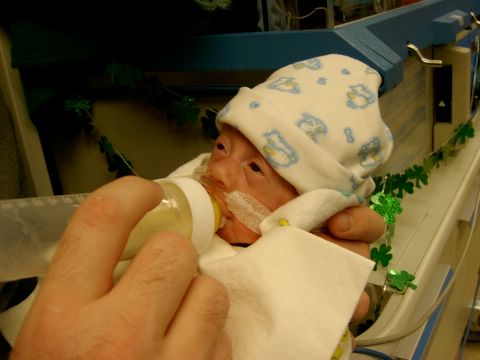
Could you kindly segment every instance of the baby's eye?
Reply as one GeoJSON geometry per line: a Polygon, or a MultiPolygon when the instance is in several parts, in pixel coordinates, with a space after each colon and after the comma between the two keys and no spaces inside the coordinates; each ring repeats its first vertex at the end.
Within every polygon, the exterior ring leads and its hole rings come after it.
{"type": "Polygon", "coordinates": [[[216,149],[219,150],[224,150],[225,148],[225,146],[221,143],[216,143],[215,146],[216,149]]]}
{"type": "Polygon", "coordinates": [[[261,173],[263,174],[263,172],[261,168],[256,163],[253,162],[249,164],[250,169],[254,172],[261,173]]]}

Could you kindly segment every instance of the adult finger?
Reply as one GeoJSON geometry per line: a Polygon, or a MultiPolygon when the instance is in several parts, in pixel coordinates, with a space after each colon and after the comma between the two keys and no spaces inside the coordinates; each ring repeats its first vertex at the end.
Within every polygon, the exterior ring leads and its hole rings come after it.
{"type": "Polygon", "coordinates": [[[111,287],[113,270],[122,252],[131,230],[147,211],[156,206],[164,195],[159,185],[151,181],[132,176],[121,178],[106,185],[93,192],[81,205],[73,215],[63,235],[58,248],[43,284],[44,288],[63,288],[62,298],[70,297],[68,301],[87,301],[105,294],[111,287]]]}
{"type": "Polygon", "coordinates": [[[212,356],[212,360],[231,360],[233,359],[233,355],[232,346],[230,339],[226,333],[222,333],[224,334],[221,334],[217,343],[217,345],[212,356]]]}
{"type": "Polygon", "coordinates": [[[334,237],[331,235],[320,230],[321,229],[317,229],[312,231],[312,233],[325,239],[337,245],[347,249],[365,257],[370,258],[370,250],[368,242],[362,241],[342,240],[334,237]]]}
{"type": "Polygon", "coordinates": [[[357,206],[348,208],[336,214],[329,219],[327,225],[332,235],[337,238],[347,240],[359,240],[369,242],[373,242],[380,238],[385,231],[385,223],[382,217],[372,209],[364,206],[357,206]]]}
{"type": "Polygon", "coordinates": [[[370,299],[368,294],[364,291],[361,295],[350,321],[352,323],[357,322],[363,319],[367,314],[369,309],[370,303],[370,299]]]}
{"type": "Polygon", "coordinates": [[[169,328],[165,338],[166,342],[165,348],[173,352],[165,358],[196,359],[228,358],[231,354],[231,347],[230,343],[223,332],[223,329],[228,311],[229,303],[227,292],[223,285],[211,277],[201,275],[196,277],[192,283],[184,300],[169,328]]]}
{"type": "Polygon", "coordinates": [[[109,295],[120,307],[118,311],[127,315],[132,322],[154,337],[159,338],[163,336],[184,297],[197,270],[197,255],[192,243],[189,239],[177,233],[165,232],[155,235],[145,243],[136,256],[129,267],[109,295]]]}

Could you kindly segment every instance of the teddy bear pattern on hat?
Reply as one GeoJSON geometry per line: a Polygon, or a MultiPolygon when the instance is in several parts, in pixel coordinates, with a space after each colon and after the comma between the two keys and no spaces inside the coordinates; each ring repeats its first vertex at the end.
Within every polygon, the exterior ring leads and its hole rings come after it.
{"type": "Polygon", "coordinates": [[[217,125],[228,124],[234,126],[248,138],[277,172],[298,190],[299,194],[321,188],[335,189],[347,193],[354,193],[363,198],[373,191],[375,185],[369,175],[386,161],[391,154],[393,143],[391,132],[382,120],[377,96],[381,78],[378,72],[362,62],[347,56],[336,54],[330,54],[290,64],[276,71],[264,82],[251,89],[243,86],[237,94],[217,115],[217,125]]]}

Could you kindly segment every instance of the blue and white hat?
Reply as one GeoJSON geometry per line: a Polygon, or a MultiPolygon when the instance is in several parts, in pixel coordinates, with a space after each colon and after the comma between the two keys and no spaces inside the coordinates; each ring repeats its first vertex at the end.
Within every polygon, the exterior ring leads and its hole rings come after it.
{"type": "Polygon", "coordinates": [[[364,197],[368,196],[374,189],[374,184],[369,175],[387,160],[391,153],[393,145],[391,133],[381,118],[377,94],[382,79],[376,71],[360,61],[342,55],[332,54],[302,61],[286,66],[276,71],[264,82],[251,89],[243,86],[237,94],[217,115],[217,125],[220,129],[223,124],[228,124],[236,128],[248,138],[280,175],[296,188],[299,194],[322,188],[334,189],[364,197]]]}

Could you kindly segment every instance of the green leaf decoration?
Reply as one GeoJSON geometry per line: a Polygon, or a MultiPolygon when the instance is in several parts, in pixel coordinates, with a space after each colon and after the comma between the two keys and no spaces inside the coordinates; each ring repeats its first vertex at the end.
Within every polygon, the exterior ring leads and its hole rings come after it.
{"type": "Polygon", "coordinates": [[[69,100],[65,100],[64,105],[64,110],[67,112],[73,112],[79,117],[90,117],[91,109],[91,101],[86,99],[71,99],[69,100]]]}
{"type": "Polygon", "coordinates": [[[111,143],[109,142],[107,137],[105,136],[101,136],[99,142],[100,153],[109,154],[113,153],[113,147],[111,143]]]}
{"type": "Polygon", "coordinates": [[[114,85],[119,86],[124,86],[128,87],[132,89],[137,87],[144,78],[144,74],[141,69],[132,65],[123,63],[112,63],[107,66],[106,70],[107,74],[114,85]]]}
{"type": "Polygon", "coordinates": [[[132,162],[126,159],[125,155],[117,152],[106,136],[101,136],[98,142],[101,153],[105,154],[105,157],[107,161],[108,169],[111,172],[116,172],[116,177],[119,178],[123,176],[130,175],[134,174],[132,162]]]}
{"type": "Polygon", "coordinates": [[[400,205],[400,201],[389,194],[381,193],[377,193],[370,198],[372,205],[369,207],[381,215],[384,219],[387,224],[394,224],[396,219],[396,215],[402,213],[402,208],[400,205]]]}
{"type": "Polygon", "coordinates": [[[454,146],[452,144],[448,143],[446,143],[442,148],[441,146],[442,158],[443,161],[446,165],[447,161],[447,160],[451,155],[454,150],[454,146]]]}
{"type": "Polygon", "coordinates": [[[465,144],[467,139],[469,138],[473,138],[474,136],[474,131],[473,125],[471,120],[465,123],[460,125],[454,130],[454,134],[452,138],[452,145],[455,146],[459,141],[460,143],[461,144],[465,144]]]}
{"type": "Polygon", "coordinates": [[[198,118],[200,111],[195,100],[188,96],[183,96],[180,101],[175,101],[173,104],[170,115],[174,118],[176,122],[179,126],[183,126],[187,122],[192,124],[196,122],[198,118]]]}
{"type": "Polygon", "coordinates": [[[417,165],[413,165],[413,167],[406,170],[405,175],[409,178],[407,179],[414,180],[415,182],[415,187],[417,188],[421,188],[423,183],[423,185],[428,185],[428,173],[426,172],[424,167],[417,165]]]}
{"type": "Polygon", "coordinates": [[[439,150],[431,154],[430,158],[434,167],[438,168],[443,160],[444,159],[444,155],[440,148],[439,150]]]}
{"type": "Polygon", "coordinates": [[[387,275],[387,285],[398,290],[402,292],[408,288],[414,290],[418,287],[412,282],[415,278],[415,276],[403,270],[399,272],[397,270],[391,269],[387,275]]]}
{"type": "Polygon", "coordinates": [[[64,101],[64,107],[65,115],[64,119],[69,126],[73,126],[73,130],[82,128],[87,134],[91,134],[94,129],[92,122],[92,118],[91,114],[92,104],[90,100],[86,99],[78,98],[73,99],[68,99],[64,101]]]}
{"type": "Polygon", "coordinates": [[[428,174],[432,171],[431,170],[435,167],[435,165],[433,161],[430,157],[426,158],[425,158],[423,162],[423,168],[425,173],[428,174]]]}
{"type": "Polygon", "coordinates": [[[411,167],[406,169],[404,173],[394,174],[388,174],[384,177],[380,176],[374,177],[375,185],[374,195],[380,192],[388,194],[400,199],[404,197],[405,193],[413,194],[415,188],[421,188],[428,184],[428,176],[433,169],[439,167],[441,163],[446,164],[447,160],[454,153],[457,144],[464,144],[470,138],[474,137],[474,129],[471,119],[456,128],[451,137],[446,143],[424,159],[421,165],[416,164],[411,167]]]}
{"type": "Polygon", "coordinates": [[[213,11],[217,9],[218,8],[224,10],[228,9],[231,4],[231,0],[193,0],[198,4],[204,9],[208,11],[213,11]]]}
{"type": "Polygon", "coordinates": [[[414,191],[414,184],[413,182],[409,180],[409,178],[407,174],[394,174],[396,175],[392,176],[394,187],[396,190],[396,197],[401,198],[403,198],[404,191],[405,192],[411,195],[414,191]]]}
{"type": "MultiPolygon", "coordinates": [[[[198,120],[200,112],[197,102],[191,96],[184,96],[167,87],[160,83],[157,77],[145,75],[141,68],[129,64],[119,63],[112,63],[107,66],[106,72],[114,86],[130,88],[132,95],[151,106],[161,110],[166,110],[167,116],[176,122],[176,124],[181,127],[187,124],[193,124],[198,120]]],[[[210,135],[215,131],[206,131],[210,135]]],[[[206,0],[205,3],[211,3],[211,0],[206,0]]]]}
{"type": "Polygon", "coordinates": [[[378,264],[379,262],[383,267],[387,267],[391,260],[392,260],[393,256],[390,252],[391,250],[391,246],[386,244],[381,244],[379,248],[372,248],[371,251],[371,260],[372,260],[376,263],[375,266],[375,271],[378,264]]]}

